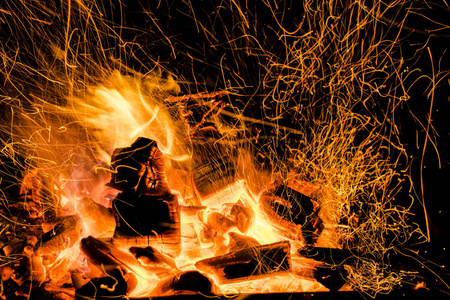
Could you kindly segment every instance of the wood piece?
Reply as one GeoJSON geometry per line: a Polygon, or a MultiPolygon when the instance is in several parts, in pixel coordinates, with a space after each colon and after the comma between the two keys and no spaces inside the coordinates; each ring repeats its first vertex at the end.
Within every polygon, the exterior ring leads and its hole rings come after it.
{"type": "Polygon", "coordinates": [[[97,238],[107,238],[113,236],[116,224],[114,216],[113,211],[96,202],[92,199],[87,197],[80,199],[78,207],[78,214],[83,221],[86,227],[89,228],[89,234],[97,238]]]}
{"type": "Polygon", "coordinates": [[[162,197],[170,195],[170,190],[168,184],[167,177],[165,173],[164,158],[155,141],[141,137],[140,136],[130,147],[120,148],[115,149],[111,158],[111,167],[113,170],[111,182],[107,185],[122,191],[129,189],[135,190],[137,194],[142,195],[162,197]]]}
{"type": "Polygon", "coordinates": [[[89,261],[101,271],[106,274],[110,274],[114,270],[119,267],[123,269],[124,271],[129,272],[150,278],[154,277],[154,273],[138,265],[135,257],[131,254],[120,249],[113,245],[90,236],[81,240],[81,248],[83,252],[87,257],[89,261]]]}
{"type": "Polygon", "coordinates": [[[142,266],[148,269],[161,278],[166,277],[169,275],[173,275],[175,272],[179,271],[174,260],[169,256],[162,253],[153,247],[148,246],[144,248],[140,247],[131,247],[129,250],[135,257],[140,264],[142,266]]]}
{"type": "Polygon", "coordinates": [[[290,253],[290,244],[286,241],[276,243],[249,248],[230,253],[220,256],[210,258],[199,261],[195,264],[196,268],[207,273],[213,273],[218,279],[220,283],[224,283],[232,281],[254,279],[261,276],[277,274],[277,273],[291,270],[290,253]]]}
{"type": "Polygon", "coordinates": [[[278,229],[288,237],[294,239],[304,240],[307,245],[313,245],[324,228],[322,221],[319,216],[320,208],[315,209],[311,198],[288,186],[283,184],[279,184],[272,189],[265,192],[260,199],[260,204],[264,213],[272,223],[274,227],[278,229]]]}
{"type": "Polygon", "coordinates": [[[230,252],[233,252],[244,249],[260,246],[260,243],[255,239],[251,237],[236,233],[237,232],[229,232],[228,234],[230,238],[229,247],[230,252]]]}
{"type": "Polygon", "coordinates": [[[254,211],[251,208],[243,206],[241,202],[234,204],[231,209],[230,214],[231,215],[233,216],[235,220],[236,226],[242,233],[246,233],[251,227],[253,224],[255,219],[254,215],[255,215],[254,211]]]}
{"type": "Polygon", "coordinates": [[[181,249],[180,242],[180,211],[177,197],[171,193],[165,173],[164,158],[162,153],[157,147],[156,142],[149,139],[140,137],[129,147],[116,149],[113,154],[111,167],[115,171],[109,185],[122,191],[113,201],[113,207],[117,223],[114,234],[114,243],[123,246],[154,246],[158,249],[160,245],[170,244],[173,251],[174,256],[178,255],[181,249]]]}
{"type": "Polygon", "coordinates": [[[45,233],[40,237],[38,242],[36,252],[37,255],[46,255],[66,249],[70,248],[79,240],[81,233],[81,221],[78,216],[69,216],[60,218],[58,223],[49,231],[45,233]]]}

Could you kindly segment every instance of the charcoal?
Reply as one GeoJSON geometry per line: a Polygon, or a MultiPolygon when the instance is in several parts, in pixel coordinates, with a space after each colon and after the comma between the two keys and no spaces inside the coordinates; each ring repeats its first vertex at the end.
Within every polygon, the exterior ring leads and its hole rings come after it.
{"type": "Polygon", "coordinates": [[[270,204],[273,210],[284,219],[298,225],[302,225],[306,223],[306,216],[307,216],[313,213],[313,205],[310,198],[285,185],[281,185],[277,187],[273,193],[274,196],[278,197],[287,201],[291,205],[286,206],[277,202],[274,202],[270,204]]]}
{"type": "Polygon", "coordinates": [[[218,278],[220,282],[224,282],[249,279],[249,277],[267,275],[287,271],[291,269],[290,252],[290,243],[285,241],[271,244],[253,247],[245,249],[219,256],[198,261],[194,266],[201,271],[214,273],[218,278]]]}
{"type": "Polygon", "coordinates": [[[71,247],[77,242],[80,237],[81,231],[81,223],[80,219],[76,216],[68,216],[59,219],[55,226],[49,231],[41,235],[37,243],[37,247],[36,252],[37,255],[45,255],[60,251],[71,247]]]}
{"type": "Polygon", "coordinates": [[[12,237],[8,244],[3,247],[2,250],[5,255],[8,256],[15,254],[16,254],[22,251],[25,245],[23,241],[15,237],[12,237]]]}
{"type": "Polygon", "coordinates": [[[235,223],[223,214],[216,212],[212,212],[206,215],[206,226],[213,229],[215,231],[220,232],[218,233],[222,235],[224,234],[234,226],[235,226],[235,223]]]}
{"type": "Polygon", "coordinates": [[[174,195],[170,195],[163,198],[158,198],[151,196],[142,196],[138,195],[132,190],[127,190],[117,195],[113,202],[113,207],[117,215],[117,222],[115,231],[115,235],[136,236],[154,235],[154,233],[163,233],[175,225],[178,221],[173,217],[171,217],[171,213],[173,214],[176,212],[171,212],[168,202],[173,202],[178,201],[174,195]]]}
{"type": "Polygon", "coordinates": [[[15,271],[13,267],[7,264],[5,264],[3,263],[1,267],[0,265],[0,277],[2,282],[9,280],[14,273],[15,271]]]}
{"type": "Polygon", "coordinates": [[[201,229],[199,233],[200,241],[205,244],[212,243],[214,244],[214,252],[216,255],[226,253],[227,249],[224,236],[231,228],[235,226],[235,223],[226,216],[218,212],[213,211],[208,213],[200,212],[199,217],[202,222],[201,229]]]}
{"type": "Polygon", "coordinates": [[[87,279],[83,278],[81,272],[80,274],[77,270],[73,270],[69,273],[71,274],[71,278],[72,284],[74,287],[74,288],[78,290],[79,289],[84,285],[89,282],[89,279],[87,279]]]}
{"type": "Polygon", "coordinates": [[[128,252],[123,251],[115,246],[90,236],[81,240],[81,249],[87,257],[89,262],[105,274],[109,274],[113,270],[119,267],[123,270],[129,272],[142,274],[146,274],[146,276],[152,276],[155,274],[149,270],[137,266],[136,258],[128,252]]]}
{"type": "Polygon", "coordinates": [[[173,293],[179,294],[181,292],[191,292],[198,293],[204,295],[208,295],[212,294],[213,284],[209,278],[197,271],[186,271],[181,273],[168,277],[160,281],[155,289],[152,293],[159,296],[162,295],[169,295],[173,293]]]}

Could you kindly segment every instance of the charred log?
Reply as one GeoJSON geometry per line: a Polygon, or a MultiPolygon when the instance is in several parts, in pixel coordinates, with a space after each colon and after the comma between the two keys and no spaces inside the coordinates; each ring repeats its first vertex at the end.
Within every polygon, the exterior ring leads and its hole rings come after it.
{"type": "Polygon", "coordinates": [[[198,261],[195,265],[200,271],[211,272],[217,276],[220,282],[236,280],[244,280],[250,277],[266,275],[287,271],[291,269],[290,254],[290,246],[289,242],[280,242],[271,244],[249,248],[230,253],[224,255],[198,261]]]}
{"type": "Polygon", "coordinates": [[[114,172],[111,180],[108,185],[116,189],[123,191],[129,189],[135,190],[137,195],[144,195],[162,197],[170,195],[170,191],[165,173],[164,158],[155,141],[146,138],[140,137],[129,147],[115,149],[111,159],[111,167],[114,172]]]}
{"type": "Polygon", "coordinates": [[[286,232],[292,238],[299,238],[300,233],[304,240],[307,245],[313,245],[324,228],[323,223],[319,216],[320,208],[315,209],[311,198],[295,190],[284,184],[280,184],[275,188],[266,192],[262,195],[260,200],[262,208],[266,215],[274,224],[274,226],[286,232]],[[299,226],[301,232],[297,232],[299,226]]]}
{"type": "Polygon", "coordinates": [[[81,249],[91,263],[96,266],[102,271],[108,273],[120,266],[122,264],[113,256],[112,252],[113,246],[94,238],[90,236],[81,240],[81,249]]]}
{"type": "MultiPolygon", "coordinates": [[[[170,192],[165,171],[163,155],[154,141],[140,137],[129,147],[116,149],[112,157],[111,168],[115,171],[109,185],[122,191],[113,201],[113,207],[117,222],[114,236],[119,239],[142,238],[150,240],[150,236],[157,237],[161,236],[166,242],[180,244],[180,212],[177,197],[170,192]]],[[[134,245],[143,245],[140,242],[134,245]]]]}
{"type": "Polygon", "coordinates": [[[132,190],[127,190],[117,195],[113,203],[113,207],[117,215],[117,221],[115,235],[136,236],[154,235],[155,233],[162,233],[173,227],[177,224],[174,217],[171,218],[171,213],[174,214],[177,212],[171,212],[168,203],[177,201],[175,195],[170,195],[163,198],[158,198],[151,196],[139,196],[132,190]]]}

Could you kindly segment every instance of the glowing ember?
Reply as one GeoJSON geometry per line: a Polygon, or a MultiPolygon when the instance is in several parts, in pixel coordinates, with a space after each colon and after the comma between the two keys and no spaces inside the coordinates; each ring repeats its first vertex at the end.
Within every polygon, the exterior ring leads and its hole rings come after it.
{"type": "MultiPolygon", "coordinates": [[[[124,297],[141,298],[185,294],[213,296],[240,293],[261,293],[339,291],[359,291],[371,296],[401,288],[405,291],[427,289],[431,284],[416,263],[423,261],[413,246],[431,240],[421,170],[420,179],[422,197],[413,194],[415,176],[406,174],[411,163],[399,120],[420,80],[429,80],[423,91],[431,100],[426,124],[421,167],[428,142],[436,146],[431,118],[435,91],[450,73],[437,68],[430,46],[424,43],[431,65],[431,74],[417,75],[402,52],[409,48],[401,44],[410,16],[421,11],[404,0],[387,5],[379,0],[366,6],[359,2],[305,1],[293,7],[268,1],[252,4],[236,1],[198,8],[187,0],[171,11],[172,5],[124,6],[119,0],[106,5],[100,1],[27,2],[9,0],[0,8],[2,69],[1,104],[4,113],[0,129],[2,143],[0,172],[1,298],[18,297],[69,299],[124,297]],[[191,36],[178,38],[180,32],[191,36]]],[[[450,287],[428,264],[420,263],[437,278],[441,290],[450,287]]],[[[440,31],[449,28],[438,22],[429,21],[440,31]]]]}

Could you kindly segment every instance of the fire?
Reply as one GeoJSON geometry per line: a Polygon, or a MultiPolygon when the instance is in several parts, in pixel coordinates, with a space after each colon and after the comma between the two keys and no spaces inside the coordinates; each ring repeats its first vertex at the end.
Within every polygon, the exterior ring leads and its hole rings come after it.
{"type": "MultiPolygon", "coordinates": [[[[116,24],[98,1],[79,1],[62,3],[62,11],[38,1],[35,8],[22,1],[17,5],[8,2],[1,10],[0,23],[8,24],[15,48],[0,39],[0,54],[4,63],[1,105],[5,105],[5,121],[1,126],[3,176],[8,187],[2,192],[1,227],[4,262],[0,268],[2,282],[8,282],[6,291],[38,288],[62,297],[150,297],[180,294],[224,295],[242,293],[306,292],[356,290],[372,295],[389,292],[408,281],[414,272],[392,267],[389,257],[400,254],[413,233],[425,238],[420,228],[408,221],[410,203],[405,206],[395,204],[395,197],[409,177],[397,171],[401,160],[409,160],[396,123],[398,109],[409,99],[407,82],[414,72],[404,68],[404,57],[398,57],[401,29],[396,35],[389,32],[402,24],[386,19],[393,9],[403,9],[404,0],[388,6],[379,0],[367,7],[358,2],[347,6],[332,2],[305,1],[289,28],[279,16],[292,15],[294,10],[263,3],[274,22],[259,35],[254,14],[236,0],[217,8],[216,14],[231,13],[231,18],[224,17],[222,30],[193,16],[197,32],[203,34],[205,65],[221,72],[218,80],[194,72],[198,58],[177,49],[177,36],[168,36],[151,10],[143,9],[153,26],[147,38],[172,54],[166,56],[143,46],[138,37],[127,38],[129,27],[116,24]],[[207,53],[220,48],[227,52],[215,63],[206,60],[207,53]],[[387,21],[389,34],[380,27],[387,21]],[[188,57],[192,62],[179,62],[188,57]]],[[[427,286],[420,276],[416,279],[415,290],[427,286]]]]}

